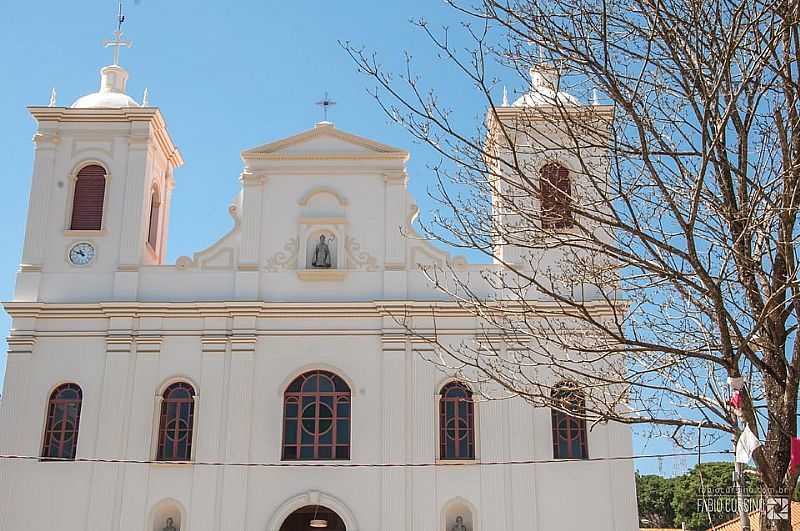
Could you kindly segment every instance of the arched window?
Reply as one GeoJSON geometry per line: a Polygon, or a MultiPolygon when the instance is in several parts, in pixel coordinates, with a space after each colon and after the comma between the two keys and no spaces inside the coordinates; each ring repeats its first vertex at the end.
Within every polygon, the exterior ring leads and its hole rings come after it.
{"type": "Polygon", "coordinates": [[[555,163],[549,163],[542,167],[540,174],[540,190],[542,226],[546,229],[559,229],[571,227],[573,222],[571,207],[571,185],[569,171],[562,165],[555,163]]]}
{"type": "Polygon", "coordinates": [[[81,388],[77,384],[69,383],[60,386],[53,391],[48,402],[46,424],[42,452],[42,458],[51,459],[74,459],[76,454],[82,398],[81,388]]]}
{"type": "Polygon", "coordinates": [[[161,200],[158,188],[153,188],[151,195],[148,235],[147,241],[149,246],[153,251],[157,251],[157,246],[159,234],[159,225],[161,200]]]}
{"type": "Polygon", "coordinates": [[[303,460],[350,459],[351,392],[344,380],[329,371],[315,370],[301,375],[290,384],[284,395],[284,418],[282,459],[287,460],[303,460]]]}
{"type": "Polygon", "coordinates": [[[588,459],[588,441],[585,417],[585,403],[583,395],[576,387],[574,383],[568,382],[562,382],[554,387],[551,393],[553,404],[551,411],[552,424],[553,456],[557,459],[588,459]]]}
{"type": "Polygon", "coordinates": [[[443,387],[440,393],[439,406],[440,456],[441,460],[470,460],[475,458],[474,409],[474,404],[471,391],[464,384],[457,382],[451,382],[443,387]]]}
{"type": "Polygon", "coordinates": [[[104,168],[98,165],[87,165],[80,170],[75,181],[70,229],[75,230],[100,230],[102,226],[103,208],[105,195],[106,177],[106,172],[104,168]]]}
{"type": "Polygon", "coordinates": [[[183,382],[171,384],[164,392],[161,407],[158,437],[157,460],[162,461],[190,461],[191,455],[194,414],[195,392],[190,384],[183,382]]]}

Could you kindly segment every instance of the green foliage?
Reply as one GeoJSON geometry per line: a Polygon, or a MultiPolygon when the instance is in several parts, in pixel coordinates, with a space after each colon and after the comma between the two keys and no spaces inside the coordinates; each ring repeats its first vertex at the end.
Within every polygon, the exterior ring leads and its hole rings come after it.
{"type": "Polygon", "coordinates": [[[733,480],[734,464],[722,462],[718,463],[704,463],[693,468],[687,473],[675,479],[673,505],[676,523],[685,522],[688,529],[697,530],[704,530],[733,518],[737,515],[735,490],[733,480]]]}
{"type": "MultiPolygon", "coordinates": [[[[665,478],[655,475],[637,476],[637,491],[640,523],[640,527],[671,527],[680,528],[682,523],[686,523],[686,528],[695,531],[704,531],[738,516],[737,499],[733,478],[734,464],[727,462],[714,462],[697,465],[684,475],[673,478],[665,478]]],[[[750,477],[746,488],[753,506],[748,508],[754,508],[758,498],[756,480],[750,477]]]]}
{"type": "Polygon", "coordinates": [[[640,475],[636,473],[636,484],[640,527],[671,528],[676,516],[672,506],[674,480],[656,475],[640,475]]]}

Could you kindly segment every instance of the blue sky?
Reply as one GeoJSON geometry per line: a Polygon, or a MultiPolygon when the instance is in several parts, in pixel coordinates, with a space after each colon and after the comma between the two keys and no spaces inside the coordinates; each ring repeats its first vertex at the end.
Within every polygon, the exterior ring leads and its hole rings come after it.
{"type": "MultiPolygon", "coordinates": [[[[433,54],[425,36],[408,21],[422,16],[432,24],[458,26],[453,12],[440,2],[428,0],[323,2],[319,0],[214,2],[178,0],[144,0],[126,3],[125,37],[135,42],[131,50],[123,50],[121,63],[131,73],[127,92],[139,100],[147,87],[152,105],[159,106],[187,164],[176,173],[177,185],[173,193],[168,261],[206,247],[231,227],[226,205],[239,189],[240,151],[311,128],[323,115],[315,104],[327,90],[337,103],[329,117],[339,128],[412,151],[409,186],[424,213],[431,206],[425,194],[433,182],[428,166],[438,160],[431,150],[413,142],[407,132],[390,123],[366,91],[375,85],[360,73],[337,41],[345,39],[375,51],[389,71],[401,70],[406,50],[417,60],[426,84],[435,86],[464,120],[482,121],[486,105],[479,95],[456,87],[460,81],[455,72],[433,54]]],[[[79,96],[98,90],[99,68],[111,62],[111,51],[102,47],[102,40],[110,38],[115,25],[115,0],[53,1],[6,3],[0,21],[0,43],[4,80],[0,87],[0,175],[8,202],[1,211],[0,300],[10,300],[20,257],[32,167],[34,123],[25,106],[48,104],[51,87],[57,88],[59,106],[69,105],[79,96]]],[[[644,470],[671,474],[687,464],[652,460],[638,464],[644,470]]],[[[636,449],[648,453],[671,450],[663,441],[647,445],[637,436],[636,449]]],[[[0,336],[8,334],[9,318],[0,311],[0,336]]],[[[516,76],[507,82],[512,93],[524,88],[516,76]]],[[[5,343],[0,358],[0,390],[5,366],[5,343]]]]}

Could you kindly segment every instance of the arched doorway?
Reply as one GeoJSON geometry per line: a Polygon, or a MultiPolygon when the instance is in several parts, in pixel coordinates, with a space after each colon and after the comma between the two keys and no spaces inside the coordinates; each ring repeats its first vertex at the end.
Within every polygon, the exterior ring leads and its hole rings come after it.
{"type": "Polygon", "coordinates": [[[342,519],[333,511],[324,506],[308,505],[296,510],[287,517],[281,526],[279,531],[346,531],[346,527],[342,519]],[[316,525],[312,525],[312,520],[314,520],[316,525]]]}

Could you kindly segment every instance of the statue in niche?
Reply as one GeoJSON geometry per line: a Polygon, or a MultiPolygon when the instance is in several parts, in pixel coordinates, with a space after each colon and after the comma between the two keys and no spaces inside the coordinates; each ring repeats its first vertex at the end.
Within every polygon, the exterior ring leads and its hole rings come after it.
{"type": "Polygon", "coordinates": [[[467,527],[464,525],[463,521],[463,517],[459,515],[456,518],[455,524],[452,526],[450,531],[468,531],[467,527]]]}
{"type": "Polygon", "coordinates": [[[325,235],[320,235],[319,240],[315,247],[313,255],[312,266],[316,268],[331,268],[331,254],[330,249],[326,241],[325,235]]]}
{"type": "Polygon", "coordinates": [[[173,518],[169,517],[166,520],[166,525],[163,529],[163,531],[178,531],[178,529],[174,526],[174,522],[173,518]]]}

